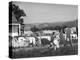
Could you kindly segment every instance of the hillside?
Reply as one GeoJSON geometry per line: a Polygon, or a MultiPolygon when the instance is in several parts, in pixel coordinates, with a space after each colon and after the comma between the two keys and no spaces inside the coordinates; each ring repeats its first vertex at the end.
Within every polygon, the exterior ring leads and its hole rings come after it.
{"type": "Polygon", "coordinates": [[[73,21],[65,22],[52,23],[44,23],[39,25],[39,27],[51,26],[55,27],[56,26],[63,26],[64,25],[68,27],[78,26],[78,20],[73,21]]]}
{"type": "Polygon", "coordinates": [[[75,26],[78,27],[78,20],[73,20],[75,21],[63,22],[51,23],[43,23],[39,24],[41,23],[29,24],[25,24],[25,30],[30,30],[31,27],[36,26],[37,28],[41,28],[50,27],[62,26],[73,27],[75,26]]]}

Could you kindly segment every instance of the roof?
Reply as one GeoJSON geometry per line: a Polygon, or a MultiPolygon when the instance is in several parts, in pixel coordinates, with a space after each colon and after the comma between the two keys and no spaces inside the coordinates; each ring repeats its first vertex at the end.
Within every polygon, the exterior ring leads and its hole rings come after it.
{"type": "Polygon", "coordinates": [[[18,22],[13,12],[12,14],[12,23],[18,23],[18,22]]]}
{"type": "Polygon", "coordinates": [[[43,33],[51,33],[52,34],[54,32],[59,32],[56,30],[43,30],[43,33]]]}

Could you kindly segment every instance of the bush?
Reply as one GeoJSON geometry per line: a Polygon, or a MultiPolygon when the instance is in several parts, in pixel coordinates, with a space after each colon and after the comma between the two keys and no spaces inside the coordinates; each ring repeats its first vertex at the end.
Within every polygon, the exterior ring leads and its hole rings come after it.
{"type": "Polygon", "coordinates": [[[48,39],[44,38],[42,39],[41,40],[42,45],[46,45],[51,43],[50,42],[48,39]]]}

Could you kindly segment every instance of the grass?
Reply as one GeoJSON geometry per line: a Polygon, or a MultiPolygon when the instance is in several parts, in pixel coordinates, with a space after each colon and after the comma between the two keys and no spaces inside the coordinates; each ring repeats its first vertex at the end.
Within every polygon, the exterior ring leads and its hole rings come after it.
{"type": "Polygon", "coordinates": [[[74,45],[73,47],[69,46],[61,47],[55,51],[53,48],[46,48],[48,47],[40,48],[35,48],[28,50],[28,48],[22,48],[21,50],[12,52],[12,58],[24,58],[35,57],[39,57],[52,56],[57,56],[70,55],[77,55],[78,53],[78,45],[74,45]]]}

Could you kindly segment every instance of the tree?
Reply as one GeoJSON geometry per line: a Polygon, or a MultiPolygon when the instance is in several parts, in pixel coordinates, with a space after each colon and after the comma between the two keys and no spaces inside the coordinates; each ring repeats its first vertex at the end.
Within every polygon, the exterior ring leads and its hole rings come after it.
{"type": "Polygon", "coordinates": [[[15,18],[16,18],[18,23],[20,23],[21,27],[21,31],[23,32],[24,30],[24,26],[23,25],[24,21],[23,18],[20,18],[26,16],[26,15],[23,10],[19,8],[20,7],[16,5],[12,2],[9,2],[9,24],[12,23],[12,14],[14,14],[15,18]]]}
{"type": "Polygon", "coordinates": [[[78,37],[78,27],[76,27],[76,32],[78,37]]]}
{"type": "Polygon", "coordinates": [[[39,31],[41,30],[35,27],[37,26],[35,26],[31,28],[32,33],[33,32],[39,31]]]}
{"type": "MultiPolygon", "coordinates": [[[[23,10],[19,8],[20,7],[16,5],[12,2],[9,2],[9,15],[12,15],[12,12],[14,14],[17,20],[17,22],[20,22],[18,23],[23,24],[24,21],[23,20],[21,17],[27,16],[26,15],[23,10]]],[[[11,23],[12,18],[11,16],[9,20],[11,23]]]]}
{"type": "Polygon", "coordinates": [[[57,26],[53,29],[61,31],[61,27],[59,26],[57,26]]]}
{"type": "Polygon", "coordinates": [[[50,26],[42,28],[42,30],[54,30],[54,27],[50,26]]]}
{"type": "Polygon", "coordinates": [[[67,29],[67,26],[66,25],[62,25],[61,28],[61,29],[63,32],[64,33],[66,32],[64,31],[66,27],[67,29]]]}

